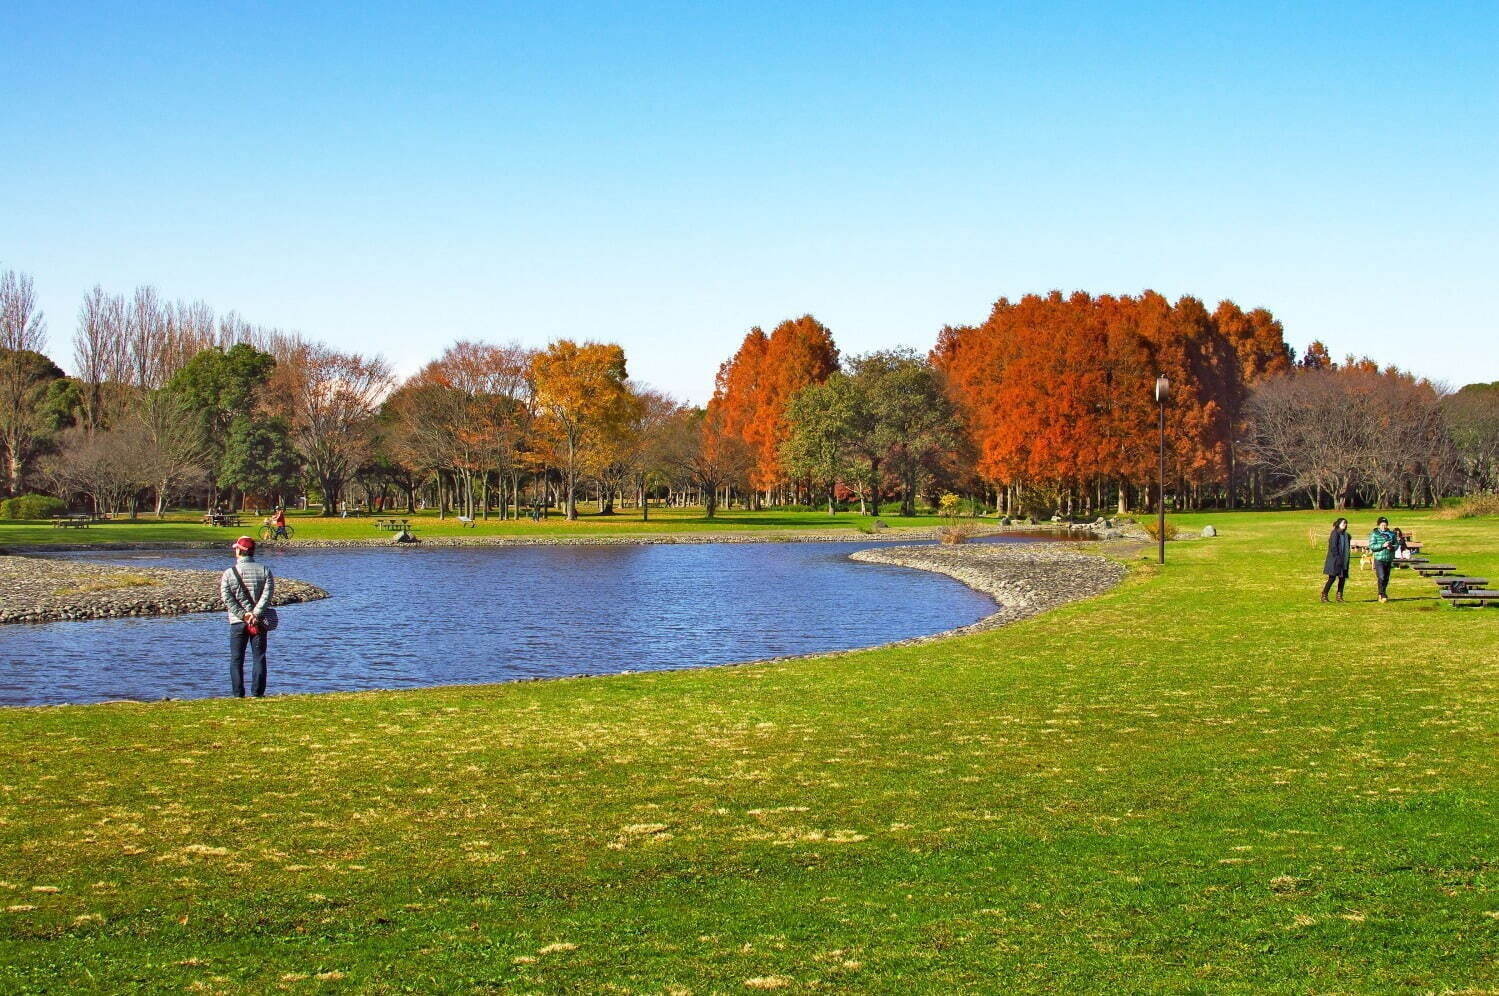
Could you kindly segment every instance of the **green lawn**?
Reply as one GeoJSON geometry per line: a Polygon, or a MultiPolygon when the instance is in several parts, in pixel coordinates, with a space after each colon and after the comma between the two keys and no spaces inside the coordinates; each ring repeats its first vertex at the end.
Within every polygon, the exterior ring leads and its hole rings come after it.
{"type": "MultiPolygon", "coordinates": [[[[1368,573],[1356,574],[1350,605],[1315,601],[1328,513],[1181,516],[1184,528],[1212,521],[1221,537],[1174,544],[1164,571],[1142,561],[1117,591],[1003,630],[926,645],[748,667],[413,692],[6,711],[0,718],[0,991],[288,991],[785,992],[1492,992],[1499,987],[1499,610],[1454,610],[1436,603],[1431,583],[1397,575],[1390,605],[1373,604],[1368,573]]],[[[1400,513],[1439,556],[1494,578],[1499,574],[1499,520],[1435,521],[1400,513]]]]}
{"type": "MultiPolygon", "coordinates": [[[[650,520],[642,522],[636,508],[606,516],[587,510],[571,523],[557,513],[542,521],[479,519],[471,528],[460,523],[454,515],[440,520],[435,512],[391,514],[412,520],[413,530],[418,537],[451,536],[619,536],[668,533],[836,529],[854,532],[871,518],[850,511],[831,516],[824,512],[770,510],[751,512],[740,509],[719,511],[712,520],[705,518],[700,508],[682,509],[652,508],[650,520]]],[[[257,534],[263,519],[246,514],[239,529],[203,525],[201,511],[171,513],[164,521],[149,517],[95,523],[86,529],[54,527],[50,522],[0,523],[0,549],[40,544],[84,544],[230,541],[240,533],[257,534]]],[[[390,534],[375,527],[377,516],[342,519],[295,512],[287,517],[297,539],[389,539],[390,534]]],[[[941,520],[934,516],[900,517],[891,506],[880,518],[892,527],[938,525],[941,520]]]]}

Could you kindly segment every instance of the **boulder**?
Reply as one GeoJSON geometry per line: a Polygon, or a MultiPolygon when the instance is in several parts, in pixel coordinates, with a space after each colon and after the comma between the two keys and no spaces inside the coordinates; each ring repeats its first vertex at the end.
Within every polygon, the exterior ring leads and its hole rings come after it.
{"type": "Polygon", "coordinates": [[[1217,529],[1212,525],[1210,524],[1203,527],[1201,534],[1203,538],[1212,538],[1217,536],[1217,529]]]}

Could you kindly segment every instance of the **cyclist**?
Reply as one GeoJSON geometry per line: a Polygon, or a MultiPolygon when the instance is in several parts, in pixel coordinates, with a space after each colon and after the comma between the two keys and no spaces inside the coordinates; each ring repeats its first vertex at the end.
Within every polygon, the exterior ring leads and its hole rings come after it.
{"type": "Polygon", "coordinates": [[[270,523],[274,528],[273,539],[283,540],[288,539],[286,516],[284,507],[278,507],[275,512],[270,523]]]}

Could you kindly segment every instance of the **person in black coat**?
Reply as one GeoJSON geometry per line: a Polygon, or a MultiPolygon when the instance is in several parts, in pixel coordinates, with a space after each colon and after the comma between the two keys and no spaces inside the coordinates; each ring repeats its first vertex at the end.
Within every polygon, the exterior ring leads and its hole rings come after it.
{"type": "Polygon", "coordinates": [[[1351,539],[1348,519],[1339,517],[1336,521],[1328,538],[1326,555],[1323,570],[1326,580],[1321,593],[1321,602],[1328,602],[1329,593],[1335,581],[1337,586],[1337,602],[1344,602],[1344,589],[1349,573],[1351,554],[1351,539]]]}

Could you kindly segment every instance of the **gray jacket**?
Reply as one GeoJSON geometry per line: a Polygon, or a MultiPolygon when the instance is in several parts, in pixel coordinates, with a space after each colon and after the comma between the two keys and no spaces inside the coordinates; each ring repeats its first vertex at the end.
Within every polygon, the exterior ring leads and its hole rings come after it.
{"type": "Polygon", "coordinates": [[[220,596],[225,605],[228,620],[231,624],[242,622],[245,614],[252,613],[258,617],[264,617],[274,595],[274,578],[269,570],[249,557],[237,558],[236,567],[245,584],[243,589],[235,578],[234,569],[224,570],[220,583],[220,596]],[[247,602],[243,590],[247,589],[252,600],[247,602]]]}

